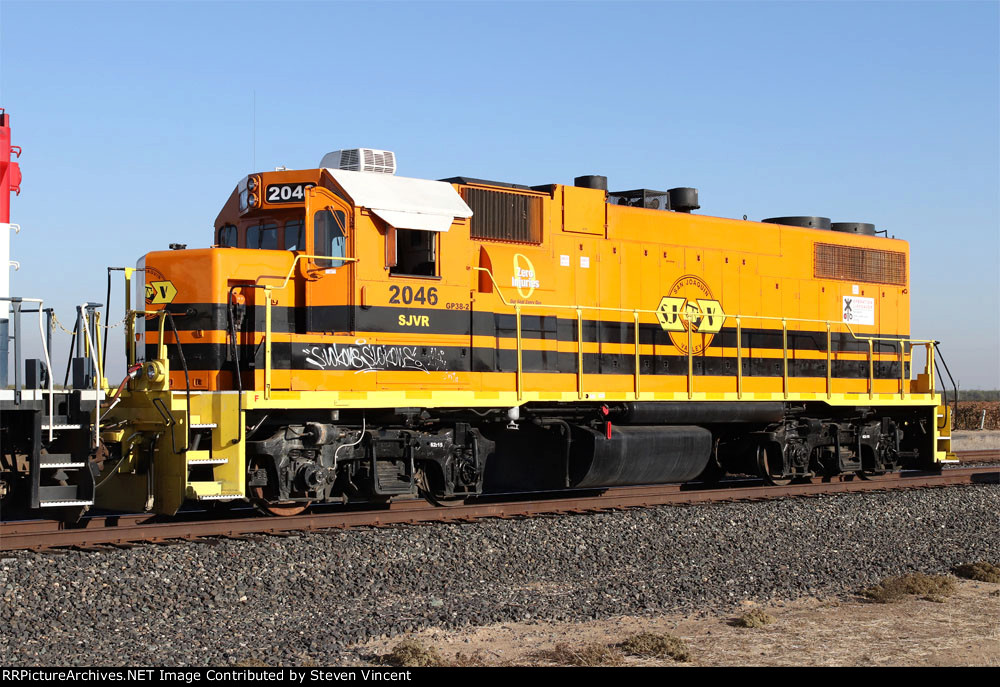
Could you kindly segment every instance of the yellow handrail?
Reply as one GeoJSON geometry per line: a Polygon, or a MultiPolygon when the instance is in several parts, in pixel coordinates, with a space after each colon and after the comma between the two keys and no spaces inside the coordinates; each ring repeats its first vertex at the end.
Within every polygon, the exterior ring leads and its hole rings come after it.
{"type": "MultiPolygon", "coordinates": [[[[328,256],[296,253],[291,265],[280,286],[264,286],[265,314],[264,349],[265,364],[264,373],[264,399],[270,399],[272,383],[272,324],[271,295],[272,291],[286,288],[295,270],[296,265],[300,259],[331,260],[337,260],[343,263],[354,263],[359,262],[358,258],[334,256],[328,256]]],[[[281,278],[273,275],[261,275],[255,281],[255,285],[259,285],[263,279],[277,279],[281,278]]],[[[316,271],[324,269],[318,267],[316,271]]]]}
{"type": "Polygon", "coordinates": [[[638,400],[640,395],[640,338],[639,311],[633,310],[634,320],[634,331],[635,349],[634,353],[635,357],[634,364],[635,369],[634,376],[634,389],[635,399],[638,400]]]}
{"type": "MultiPolygon", "coordinates": [[[[913,339],[909,338],[904,339],[889,337],[874,337],[856,334],[848,323],[825,320],[776,316],[733,314],[726,313],[726,318],[740,318],[775,321],[789,321],[805,323],[828,324],[836,324],[844,326],[853,337],[858,340],[889,341],[897,342],[902,341],[914,344],[933,344],[934,340],[913,339]]],[[[604,311],[656,314],[659,310],[620,308],[606,306],[550,304],[536,303],[520,303],[521,307],[529,307],[555,309],[574,309],[604,311]]],[[[488,274],[500,300],[505,306],[512,307],[518,305],[507,300],[504,296],[491,271],[487,268],[472,266],[471,269],[484,272],[488,274]]],[[[683,312],[678,312],[678,317],[682,317],[688,321],[701,318],[701,314],[690,316],[683,312]]]]}
{"type": "Polygon", "coordinates": [[[736,317],[737,339],[737,398],[742,400],[742,328],[740,315],[736,317]]]}
{"type": "MultiPolygon", "coordinates": [[[[344,263],[355,263],[360,261],[358,258],[304,254],[296,254],[293,261],[280,287],[269,287],[278,290],[286,288],[294,272],[297,262],[301,259],[330,260],[338,260],[344,263]]],[[[280,279],[280,277],[273,275],[261,275],[255,280],[255,284],[259,284],[263,279],[280,279]]],[[[317,270],[327,269],[318,267],[317,270]]]]}
{"type": "MultiPolygon", "coordinates": [[[[788,322],[822,324],[826,329],[826,386],[827,398],[832,398],[832,328],[834,324],[843,326],[854,340],[867,342],[867,358],[869,374],[867,390],[870,398],[874,397],[874,341],[889,341],[899,345],[900,379],[900,394],[903,399],[906,394],[906,344],[910,344],[911,356],[913,345],[924,345],[928,352],[926,367],[931,393],[935,388],[935,377],[933,367],[933,348],[935,340],[858,335],[849,323],[806,318],[793,318],[782,316],[727,314],[726,318],[735,318],[737,331],[737,398],[742,398],[743,387],[742,358],[742,322],[743,318],[782,322],[782,384],[784,398],[789,398],[788,349],[787,340],[788,322]]],[[[515,308],[518,323],[517,340],[517,361],[518,399],[523,396],[523,384],[521,364],[522,340],[520,326],[520,310],[525,307],[574,310],[577,316],[578,348],[578,397],[584,399],[583,384],[583,310],[633,313],[635,332],[635,397],[639,399],[640,389],[639,314],[655,315],[659,310],[641,309],[630,309],[607,306],[529,303],[516,303],[508,301],[490,269],[471,265],[471,269],[487,274],[502,305],[515,308]]],[[[687,355],[688,361],[688,397],[692,398],[694,393],[693,354],[692,336],[695,323],[701,318],[701,314],[690,315],[686,312],[680,312],[676,315],[687,322],[688,345],[687,355]]]]}

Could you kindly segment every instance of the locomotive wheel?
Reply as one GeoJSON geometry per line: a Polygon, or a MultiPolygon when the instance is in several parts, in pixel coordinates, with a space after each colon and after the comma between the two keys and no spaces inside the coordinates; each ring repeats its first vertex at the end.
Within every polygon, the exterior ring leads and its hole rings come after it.
{"type": "MultiPolygon", "coordinates": [[[[252,502],[257,509],[267,515],[282,517],[286,517],[299,515],[305,511],[312,502],[298,503],[300,502],[272,502],[256,497],[251,499],[252,502]]],[[[254,487],[253,491],[257,492],[259,488],[254,487]]]]}
{"type": "Polygon", "coordinates": [[[455,507],[465,505],[465,498],[461,497],[457,497],[450,499],[445,499],[436,497],[430,493],[421,491],[420,493],[427,501],[435,506],[445,508],[455,507]]]}
{"type": "MultiPolygon", "coordinates": [[[[270,500],[265,493],[265,487],[261,486],[254,486],[249,489],[251,496],[250,501],[256,509],[266,515],[281,517],[288,517],[302,514],[311,504],[311,502],[285,502],[270,500]]],[[[255,462],[251,467],[251,472],[260,468],[255,462]]]]}
{"type": "Polygon", "coordinates": [[[460,506],[465,504],[465,497],[455,497],[447,499],[434,495],[429,486],[429,481],[424,470],[422,469],[417,472],[416,481],[419,496],[435,506],[444,508],[460,506]]]}
{"type": "Polygon", "coordinates": [[[792,483],[792,478],[781,477],[781,473],[773,474],[769,462],[768,453],[765,446],[757,446],[757,467],[758,473],[764,480],[768,484],[775,486],[786,486],[792,483]]]}
{"type": "Polygon", "coordinates": [[[861,469],[863,470],[858,470],[854,473],[861,479],[867,481],[876,476],[880,476],[886,474],[886,470],[869,470],[861,469]]]}

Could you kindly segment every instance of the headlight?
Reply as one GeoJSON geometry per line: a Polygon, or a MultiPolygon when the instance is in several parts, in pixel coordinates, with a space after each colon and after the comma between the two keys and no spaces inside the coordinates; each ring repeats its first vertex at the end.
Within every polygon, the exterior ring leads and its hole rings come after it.
{"type": "Polygon", "coordinates": [[[257,188],[257,181],[255,177],[249,177],[248,179],[247,186],[248,190],[253,191],[257,188]]]}
{"type": "Polygon", "coordinates": [[[258,200],[256,195],[250,194],[247,200],[247,203],[250,208],[254,208],[258,205],[258,200]]]}

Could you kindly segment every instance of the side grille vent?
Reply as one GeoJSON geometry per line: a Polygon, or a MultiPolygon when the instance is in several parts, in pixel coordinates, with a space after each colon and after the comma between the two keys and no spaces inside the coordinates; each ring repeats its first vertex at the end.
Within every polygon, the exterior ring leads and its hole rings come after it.
{"type": "Polygon", "coordinates": [[[814,277],[819,278],[898,285],[906,285],[906,257],[904,253],[899,252],[822,243],[815,243],[814,248],[814,277]]]}
{"type": "Polygon", "coordinates": [[[538,244],[542,239],[542,202],[540,197],[472,188],[467,188],[462,191],[463,197],[473,212],[470,229],[472,238],[538,244]]]}

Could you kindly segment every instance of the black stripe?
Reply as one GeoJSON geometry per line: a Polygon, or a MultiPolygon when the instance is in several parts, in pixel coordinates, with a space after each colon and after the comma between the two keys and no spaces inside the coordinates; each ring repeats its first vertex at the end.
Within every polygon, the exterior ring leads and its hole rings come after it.
{"type": "MultiPolygon", "coordinates": [[[[437,308],[400,308],[380,306],[365,308],[349,306],[272,307],[272,329],[273,333],[341,332],[350,331],[453,335],[464,336],[494,336],[498,338],[517,338],[516,316],[504,313],[444,310],[437,308]],[[428,326],[421,326],[424,316],[428,326]]],[[[576,318],[562,318],[552,315],[521,315],[521,339],[578,342],[576,318]]],[[[203,330],[227,331],[227,309],[222,304],[170,304],[170,311],[183,315],[176,318],[177,328],[183,331],[203,330]]],[[[584,319],[583,324],[583,342],[633,345],[635,338],[634,323],[584,319]]],[[[748,353],[754,349],[783,350],[781,329],[741,328],[742,347],[748,353]]],[[[825,331],[787,331],[788,350],[827,352],[825,331]]],[[[837,353],[868,353],[868,342],[855,339],[850,333],[831,333],[832,352],[837,353]]],[[[640,343],[646,345],[672,345],[669,335],[656,323],[640,323],[639,331],[640,343]]],[[[724,327],[712,340],[710,347],[737,348],[736,327],[724,327]]],[[[253,322],[255,332],[264,332],[264,307],[251,307],[244,331],[249,331],[249,322],[253,322]]],[[[874,353],[898,354],[898,344],[891,341],[873,343],[874,353]]],[[[900,340],[910,338],[906,334],[877,334],[881,338],[900,340]]]]}
{"type": "MultiPolygon", "coordinates": [[[[450,346],[329,344],[317,342],[273,342],[272,347],[272,370],[328,370],[335,371],[410,370],[416,372],[452,371],[459,372],[517,372],[517,355],[515,350],[450,346]]],[[[232,370],[231,348],[227,344],[189,343],[182,346],[188,369],[195,371],[232,370]]],[[[569,352],[522,350],[522,368],[524,373],[577,373],[577,354],[569,352]]],[[[629,354],[584,353],[584,373],[634,375],[634,356],[629,354]]],[[[683,355],[641,355],[641,375],[687,376],[688,358],[683,355]]],[[[693,370],[696,376],[736,377],[735,357],[694,356],[693,370]]],[[[749,377],[782,377],[783,359],[746,356],[742,359],[743,375],[749,377]]],[[[826,359],[788,359],[789,377],[826,378],[826,359]]],[[[863,379],[868,377],[868,361],[834,360],[832,364],[832,376],[841,379],[863,379]]],[[[241,370],[263,369],[264,364],[263,347],[258,345],[254,350],[247,346],[240,346],[241,370]]],[[[879,379],[899,379],[899,361],[874,362],[874,378],[879,379]]],[[[176,344],[167,344],[172,371],[181,369],[176,344]]],[[[147,359],[156,355],[156,345],[146,345],[147,359]]],[[[906,368],[908,378],[910,365],[907,361],[906,368]]]]}

